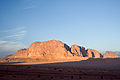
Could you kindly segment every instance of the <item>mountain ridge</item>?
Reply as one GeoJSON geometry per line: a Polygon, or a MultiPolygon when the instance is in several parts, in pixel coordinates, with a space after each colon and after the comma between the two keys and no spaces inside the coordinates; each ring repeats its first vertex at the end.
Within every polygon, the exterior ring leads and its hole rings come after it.
{"type": "Polygon", "coordinates": [[[15,54],[5,57],[4,59],[9,59],[7,60],[14,58],[12,59],[19,58],[30,58],[34,59],[49,60],[53,60],[66,59],[64,60],[71,59],[71,60],[74,59],[72,60],[76,59],[80,60],[81,59],[96,58],[118,58],[118,57],[117,53],[113,52],[110,52],[109,50],[110,55],[108,54],[106,55],[105,53],[104,55],[99,52],[99,51],[92,49],[88,49],[88,48],[86,49],[85,47],[74,44],[75,45],[71,45],[71,47],[67,45],[67,44],[57,40],[47,40],[49,41],[45,41],[41,42],[37,41],[31,44],[29,48],[23,49],[18,50],[15,54]]]}

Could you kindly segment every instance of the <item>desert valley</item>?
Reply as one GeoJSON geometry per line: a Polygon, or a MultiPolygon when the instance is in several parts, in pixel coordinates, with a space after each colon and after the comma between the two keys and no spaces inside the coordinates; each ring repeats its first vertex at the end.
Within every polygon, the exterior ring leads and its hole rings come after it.
{"type": "Polygon", "coordinates": [[[73,45],[70,47],[66,44],[60,41],[54,40],[48,40],[50,41],[39,42],[37,41],[31,44],[30,48],[18,50],[15,54],[7,56],[1,59],[0,60],[0,80],[120,80],[120,59],[116,52],[106,51],[105,55],[96,50],[92,49],[86,49],[85,47],[77,45],[73,45]]]}

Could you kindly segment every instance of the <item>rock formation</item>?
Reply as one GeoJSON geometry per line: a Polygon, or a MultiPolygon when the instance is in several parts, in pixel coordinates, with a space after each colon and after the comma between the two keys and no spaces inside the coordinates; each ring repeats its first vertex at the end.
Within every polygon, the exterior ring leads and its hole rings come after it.
{"type": "MultiPolygon", "coordinates": [[[[5,57],[6,58],[30,58],[35,59],[33,58],[46,59],[44,60],[49,59],[72,59],[87,58],[99,58],[103,57],[103,55],[99,52],[97,50],[89,49],[86,50],[85,47],[82,47],[78,45],[72,45],[71,48],[66,44],[61,42],[62,41],[52,40],[48,40],[50,41],[39,42],[37,41],[31,44],[29,48],[25,49],[18,50],[15,54],[5,57]]],[[[106,58],[115,58],[119,56],[114,52],[107,51],[104,56],[105,59],[106,58]]]]}
{"type": "Polygon", "coordinates": [[[72,45],[71,47],[71,51],[73,54],[73,55],[82,57],[86,57],[87,55],[86,54],[87,52],[84,47],[83,47],[76,45],[72,45]]]}
{"type": "Polygon", "coordinates": [[[28,49],[21,49],[17,51],[14,55],[10,55],[4,58],[27,58],[28,53],[28,49]]]}
{"type": "Polygon", "coordinates": [[[74,55],[78,56],[83,57],[82,53],[80,49],[80,46],[76,45],[72,45],[71,47],[71,51],[73,54],[74,55]]]}
{"type": "Polygon", "coordinates": [[[14,55],[7,57],[10,58],[33,58],[48,59],[56,59],[69,57],[73,56],[70,51],[70,50],[69,46],[64,43],[60,42],[62,41],[52,40],[48,40],[50,41],[39,42],[37,41],[31,44],[31,45],[28,49],[24,49],[18,50],[14,55]]]}
{"type": "Polygon", "coordinates": [[[87,56],[90,58],[99,58],[103,57],[101,53],[96,50],[92,49],[87,49],[87,56]]]}
{"type": "Polygon", "coordinates": [[[104,55],[104,58],[118,58],[118,56],[116,52],[108,51],[106,51],[104,55]]]}
{"type": "Polygon", "coordinates": [[[83,57],[87,57],[87,49],[86,51],[85,47],[81,46],[83,47],[80,47],[80,49],[82,53],[83,57]]]}
{"type": "Polygon", "coordinates": [[[29,57],[38,57],[45,58],[43,57],[48,58],[63,58],[72,56],[72,55],[69,50],[70,50],[69,46],[64,43],[63,43],[60,41],[53,40],[49,40],[49,41],[40,42],[36,42],[32,43],[30,47],[29,48],[28,53],[29,51],[28,56],[29,57]]]}

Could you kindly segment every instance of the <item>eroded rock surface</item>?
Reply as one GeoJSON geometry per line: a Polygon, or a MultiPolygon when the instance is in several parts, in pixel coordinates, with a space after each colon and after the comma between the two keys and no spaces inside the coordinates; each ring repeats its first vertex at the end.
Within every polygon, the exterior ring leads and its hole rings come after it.
{"type": "Polygon", "coordinates": [[[83,47],[76,45],[72,45],[71,47],[71,51],[73,54],[73,55],[82,57],[86,57],[87,55],[87,50],[86,52],[85,47],[83,47]]]}
{"type": "Polygon", "coordinates": [[[87,49],[87,54],[89,58],[100,58],[104,56],[99,52],[97,50],[91,49],[87,49]]]}
{"type": "Polygon", "coordinates": [[[80,51],[80,46],[76,45],[72,45],[71,48],[71,53],[72,51],[73,55],[80,56],[82,57],[83,56],[81,50],[80,51]]]}
{"type": "Polygon", "coordinates": [[[60,42],[62,41],[52,40],[48,40],[50,41],[39,42],[37,41],[31,44],[31,46],[27,49],[23,49],[19,50],[13,55],[6,57],[9,58],[33,58],[48,59],[56,59],[69,57],[73,56],[70,51],[70,49],[68,45],[64,43],[60,42]]]}
{"type": "Polygon", "coordinates": [[[19,50],[13,55],[6,56],[5,58],[27,58],[28,54],[28,49],[21,49],[19,50]]]}
{"type": "Polygon", "coordinates": [[[29,48],[25,49],[21,49],[16,52],[15,54],[5,57],[5,59],[10,58],[30,58],[34,59],[34,58],[38,59],[38,58],[43,60],[52,59],[52,60],[57,59],[61,60],[62,59],[69,59],[74,60],[72,59],[87,58],[102,58],[104,56],[104,58],[118,58],[118,56],[115,52],[107,51],[105,54],[105,55],[103,55],[99,52],[97,50],[91,49],[84,49],[86,48],[78,45],[72,45],[71,48],[66,44],[61,42],[61,41],[54,40],[50,40],[48,41],[41,42],[37,41],[31,44],[29,48]]]}
{"type": "Polygon", "coordinates": [[[48,58],[63,58],[72,56],[72,55],[69,50],[70,50],[69,46],[64,43],[60,42],[62,41],[53,40],[49,40],[49,41],[40,42],[36,42],[32,43],[30,47],[29,48],[28,53],[28,57],[33,57],[48,58]]]}

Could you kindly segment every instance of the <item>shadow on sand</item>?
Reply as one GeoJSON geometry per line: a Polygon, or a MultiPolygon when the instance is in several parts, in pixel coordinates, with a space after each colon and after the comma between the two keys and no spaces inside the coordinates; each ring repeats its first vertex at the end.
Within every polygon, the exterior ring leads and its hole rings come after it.
{"type": "Polygon", "coordinates": [[[14,62],[4,63],[0,63],[0,80],[32,80],[115,80],[120,80],[120,58],[113,58],[99,59],[89,58],[91,59],[81,61],[65,62],[49,63],[41,64],[23,65],[14,65],[17,63],[23,63],[21,62],[14,62]]]}
{"type": "Polygon", "coordinates": [[[39,64],[33,64],[33,65],[42,67],[46,67],[53,68],[53,67],[60,68],[67,68],[65,69],[70,68],[76,69],[80,69],[84,70],[82,69],[89,70],[114,70],[112,71],[117,70],[119,70],[120,72],[120,58],[111,58],[101,59],[103,58],[99,59],[89,58],[91,59],[79,61],[64,62],[51,63],[39,64]]]}
{"type": "MultiPolygon", "coordinates": [[[[92,58],[88,58],[90,59],[80,61],[76,61],[64,62],[48,63],[44,63],[40,64],[42,63],[38,64],[28,64],[30,65],[26,64],[22,65],[16,65],[19,66],[37,66],[43,68],[41,67],[48,68],[55,68],[53,67],[58,68],[67,68],[80,69],[95,70],[93,69],[100,70],[120,70],[120,58],[97,58],[99,59],[92,58]]],[[[16,64],[17,63],[21,64],[19,63],[26,63],[24,62],[6,62],[4,63],[0,63],[0,65],[11,65],[11,66],[16,64]]]]}

